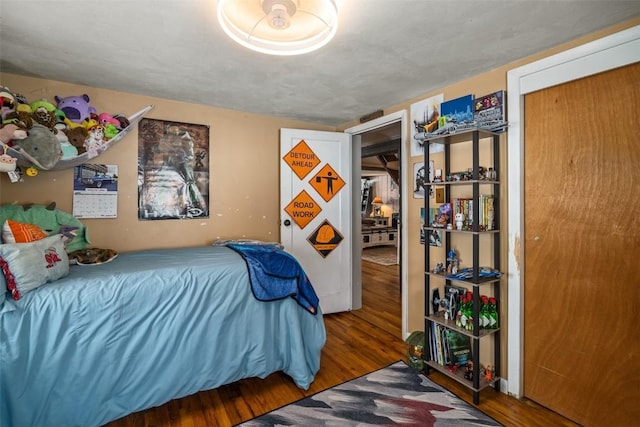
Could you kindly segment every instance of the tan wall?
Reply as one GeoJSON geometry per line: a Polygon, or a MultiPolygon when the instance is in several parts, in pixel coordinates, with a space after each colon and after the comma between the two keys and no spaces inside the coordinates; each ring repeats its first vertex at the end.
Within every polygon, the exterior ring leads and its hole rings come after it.
{"type": "MultiPolygon", "coordinates": [[[[548,50],[522,59],[466,80],[417,97],[397,105],[384,108],[384,114],[389,114],[405,109],[409,118],[412,104],[443,92],[445,101],[472,93],[479,96],[503,89],[507,89],[507,71],[625,29],[640,24],[639,17],[548,50]]],[[[417,237],[420,227],[420,208],[424,204],[424,199],[413,199],[409,190],[408,195],[408,223],[404,225],[408,228],[408,239],[405,243],[408,247],[408,331],[424,330],[424,246],[420,245],[417,237]]],[[[501,181],[501,227],[503,231],[501,235],[502,257],[501,263],[503,272],[507,269],[508,230],[506,229],[508,222],[508,195],[506,134],[501,139],[501,168],[499,172],[501,181]]],[[[408,166],[402,178],[406,185],[413,185],[413,163],[423,161],[422,157],[410,157],[408,161],[408,166]]],[[[507,320],[507,282],[503,279],[500,298],[501,304],[501,320],[507,320]]],[[[502,321],[501,330],[503,367],[506,367],[507,333],[507,323],[502,321]]],[[[436,168],[442,168],[443,154],[435,154],[434,159],[436,168]]],[[[342,130],[360,124],[355,120],[337,127],[342,130]]],[[[405,153],[410,153],[410,141],[405,141],[403,149],[405,153]]],[[[410,129],[411,123],[407,123],[407,135],[411,135],[410,129]]],[[[432,249],[432,260],[436,255],[438,249],[432,249]]],[[[469,156],[466,161],[469,166],[471,161],[469,156]]],[[[506,376],[506,369],[503,369],[502,375],[506,376]]],[[[464,267],[466,260],[461,260],[464,267]]],[[[467,253],[471,253],[462,248],[467,253]]]]}
{"type": "MultiPolygon", "coordinates": [[[[316,130],[336,130],[326,126],[180,102],[8,74],[2,74],[0,83],[31,101],[43,98],[53,101],[55,95],[64,96],[88,94],[92,104],[100,111],[130,115],[151,104],[156,106],[145,116],[150,118],[209,125],[210,132],[210,217],[206,219],[139,221],[137,215],[137,128],[93,162],[117,165],[120,179],[118,185],[118,217],[114,219],[82,219],[88,230],[93,246],[126,251],[157,247],[173,247],[209,244],[217,238],[251,238],[279,241],[279,128],[300,128],[316,130]]],[[[25,177],[24,182],[12,184],[5,173],[0,174],[0,203],[26,203],[47,204],[55,200],[58,207],[68,212],[72,211],[73,170],[49,172],[42,171],[35,177],[25,177]]]]}

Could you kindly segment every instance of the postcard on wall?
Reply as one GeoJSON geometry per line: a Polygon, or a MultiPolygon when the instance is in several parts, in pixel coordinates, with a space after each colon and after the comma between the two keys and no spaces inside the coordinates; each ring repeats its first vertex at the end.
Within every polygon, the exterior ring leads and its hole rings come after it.
{"type": "Polygon", "coordinates": [[[117,210],[118,170],[117,165],[95,164],[86,163],[74,168],[73,193],[73,216],[80,218],[117,218],[117,210]]]}
{"type": "Polygon", "coordinates": [[[199,218],[209,218],[209,126],[144,118],[138,123],[138,219],[143,220],[199,218]]]}
{"type": "MultiPolygon", "coordinates": [[[[415,136],[420,133],[425,133],[432,132],[438,128],[438,121],[440,114],[440,106],[444,99],[444,95],[440,94],[411,105],[411,156],[423,156],[423,146],[420,141],[416,140],[415,136]]],[[[443,144],[430,144],[430,153],[440,152],[444,150],[443,144]]]]}
{"type": "Polygon", "coordinates": [[[425,172],[425,167],[424,162],[414,163],[414,178],[413,193],[413,197],[419,199],[425,197],[425,179],[426,181],[425,172]]]}

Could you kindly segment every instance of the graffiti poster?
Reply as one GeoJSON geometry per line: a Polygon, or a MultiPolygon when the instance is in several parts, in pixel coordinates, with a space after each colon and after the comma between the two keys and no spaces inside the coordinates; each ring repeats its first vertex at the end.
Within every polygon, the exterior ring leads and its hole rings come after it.
{"type": "Polygon", "coordinates": [[[209,126],[143,118],[138,124],[138,216],[140,220],[204,218],[209,217],[209,126]]]}

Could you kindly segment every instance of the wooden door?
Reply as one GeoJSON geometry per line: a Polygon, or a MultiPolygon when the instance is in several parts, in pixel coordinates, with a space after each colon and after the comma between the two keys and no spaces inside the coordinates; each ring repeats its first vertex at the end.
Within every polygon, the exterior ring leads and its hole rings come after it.
{"type": "Polygon", "coordinates": [[[529,398],[585,426],[613,426],[634,425],[640,418],[640,336],[636,323],[640,299],[640,63],[631,65],[529,94],[525,99],[524,278],[524,396],[529,398]]]}

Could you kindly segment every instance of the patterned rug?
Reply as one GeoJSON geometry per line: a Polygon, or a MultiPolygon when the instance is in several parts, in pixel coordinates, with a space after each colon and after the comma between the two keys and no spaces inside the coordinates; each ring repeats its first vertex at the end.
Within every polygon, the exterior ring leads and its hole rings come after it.
{"type": "Polygon", "coordinates": [[[434,383],[402,361],[399,361],[387,367],[321,392],[241,424],[242,427],[265,426],[360,426],[376,425],[393,426],[397,425],[412,426],[502,426],[494,420],[438,385],[434,383]]]}
{"type": "Polygon", "coordinates": [[[382,265],[387,266],[394,265],[398,264],[397,255],[397,247],[393,246],[381,246],[379,247],[364,248],[362,251],[362,259],[382,265]]]}

